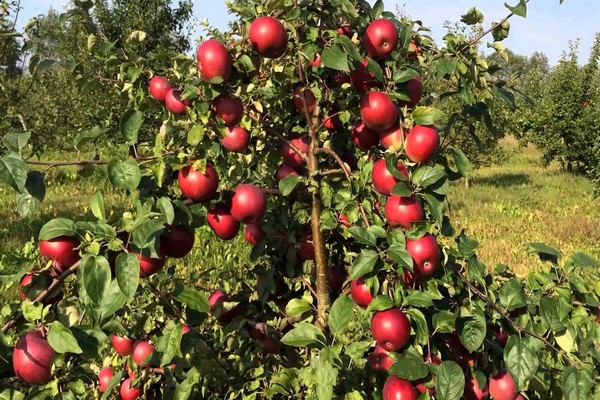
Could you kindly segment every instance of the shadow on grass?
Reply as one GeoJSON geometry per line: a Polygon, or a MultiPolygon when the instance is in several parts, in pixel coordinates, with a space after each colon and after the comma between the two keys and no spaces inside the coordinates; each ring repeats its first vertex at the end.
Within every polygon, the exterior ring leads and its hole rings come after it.
{"type": "Polygon", "coordinates": [[[520,186],[525,184],[529,184],[531,180],[527,174],[523,173],[498,173],[485,177],[480,177],[472,180],[474,185],[480,185],[491,186],[501,188],[505,188],[513,186],[520,186]]]}

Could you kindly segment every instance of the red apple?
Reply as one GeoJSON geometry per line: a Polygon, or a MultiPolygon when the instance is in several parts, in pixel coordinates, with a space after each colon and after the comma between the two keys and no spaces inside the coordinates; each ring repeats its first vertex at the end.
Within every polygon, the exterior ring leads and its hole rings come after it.
{"type": "MultiPolygon", "coordinates": [[[[292,167],[297,168],[302,167],[305,163],[301,156],[292,149],[293,148],[286,143],[282,143],[280,150],[283,156],[285,163],[292,167]]],[[[308,137],[304,136],[303,137],[291,139],[290,143],[296,147],[302,153],[306,155],[309,150],[309,141],[308,137]]]]}
{"type": "Polygon", "coordinates": [[[513,379],[506,369],[501,369],[496,376],[490,378],[489,383],[489,392],[493,400],[515,400],[518,394],[516,385],[513,379]]]}
{"type": "Polygon", "coordinates": [[[198,71],[202,77],[204,79],[208,81],[218,77],[224,81],[228,80],[231,74],[232,61],[229,53],[224,45],[218,41],[213,39],[210,39],[200,44],[197,50],[197,55],[198,71]]]}
{"type": "Polygon", "coordinates": [[[140,398],[143,394],[142,387],[132,387],[132,378],[128,378],[122,382],[120,389],[120,395],[122,400],[136,400],[140,398]]]}
{"type": "Polygon", "coordinates": [[[137,258],[140,266],[140,277],[148,277],[156,273],[161,270],[165,263],[165,258],[152,258],[144,255],[140,253],[136,253],[137,258]]]}
{"type": "Polygon", "coordinates": [[[346,269],[343,265],[336,265],[328,267],[328,279],[329,287],[332,293],[337,296],[342,291],[343,285],[348,275],[346,269]]]}
{"type": "Polygon", "coordinates": [[[487,382],[483,389],[479,387],[477,380],[474,376],[469,379],[466,379],[464,391],[463,395],[464,395],[465,400],[487,400],[489,396],[488,386],[487,382]]]}
{"type": "Polygon", "coordinates": [[[338,34],[347,36],[347,37],[351,38],[353,37],[353,33],[352,29],[349,25],[345,25],[340,27],[337,29],[338,34]]]}
{"type": "Polygon", "coordinates": [[[327,114],[323,119],[323,125],[327,130],[332,131],[336,131],[342,128],[342,123],[339,116],[340,109],[338,105],[334,104],[327,114]]]}
{"type": "Polygon", "coordinates": [[[226,127],[225,129],[226,135],[221,138],[221,143],[224,148],[230,151],[234,152],[243,153],[247,149],[250,139],[250,134],[245,129],[240,126],[234,127],[226,127]]]}
{"type": "Polygon", "coordinates": [[[62,272],[77,262],[80,258],[77,248],[80,244],[76,238],[71,236],[61,236],[47,240],[40,240],[40,255],[47,260],[52,260],[55,262],[55,266],[58,272],[62,272]]]}
{"type": "Polygon", "coordinates": [[[195,240],[194,231],[184,226],[172,226],[160,236],[160,252],[164,257],[182,258],[189,254],[193,247],[195,240]]]}
{"type": "MultiPolygon", "coordinates": [[[[372,171],[372,181],[374,189],[379,193],[383,195],[390,195],[393,188],[400,180],[394,177],[388,169],[385,159],[380,159],[374,163],[372,171]]],[[[398,161],[396,165],[397,170],[408,178],[408,171],[402,162],[398,161]]]]}
{"type": "Polygon", "coordinates": [[[302,261],[315,260],[315,251],[312,238],[312,235],[305,235],[299,239],[298,244],[298,255],[302,261]]]}
{"type": "Polygon", "coordinates": [[[408,319],[402,310],[398,309],[388,309],[388,310],[376,312],[372,318],[371,323],[371,330],[373,337],[381,347],[388,351],[397,351],[403,349],[407,344],[410,338],[410,324],[408,319]]]}
{"type": "Polygon", "coordinates": [[[497,338],[500,345],[503,349],[505,347],[508,340],[508,331],[497,325],[493,325],[492,327],[492,331],[493,335],[497,338]]]}
{"type": "Polygon", "coordinates": [[[415,388],[411,383],[396,376],[393,375],[388,377],[383,389],[383,400],[417,400],[419,396],[418,392],[415,388]]]}
{"type": "Polygon", "coordinates": [[[351,224],[346,214],[341,214],[338,219],[338,223],[343,226],[347,228],[348,228],[352,225],[351,224]]]}
{"type": "Polygon", "coordinates": [[[287,33],[283,25],[275,18],[267,16],[256,18],[251,24],[249,30],[249,36],[251,45],[254,50],[263,57],[270,58],[279,58],[285,53],[288,40],[287,33]]]}
{"type": "Polygon", "coordinates": [[[364,308],[365,308],[373,301],[373,297],[368,286],[365,282],[364,277],[359,277],[361,278],[356,279],[351,282],[351,295],[356,304],[364,308]]]}
{"type": "Polygon", "coordinates": [[[259,223],[252,223],[247,225],[246,224],[245,233],[245,237],[248,242],[253,246],[263,241],[265,237],[265,233],[259,223]]]}
{"type": "Polygon", "coordinates": [[[313,61],[309,61],[309,65],[314,67],[319,68],[321,65],[321,58],[319,53],[316,53],[315,58],[313,61]]]}
{"type": "Polygon", "coordinates": [[[311,116],[314,111],[316,106],[317,100],[314,94],[310,88],[302,88],[298,86],[294,89],[292,99],[294,105],[297,111],[303,115],[307,113],[311,116]]]}
{"type": "Polygon", "coordinates": [[[435,237],[431,234],[428,233],[419,239],[407,239],[406,242],[407,250],[413,259],[414,263],[413,269],[419,276],[426,277],[432,276],[441,266],[441,251],[435,237]]]}
{"type": "Polygon", "coordinates": [[[422,83],[420,78],[421,77],[417,76],[405,82],[405,86],[408,93],[410,100],[403,103],[409,106],[413,107],[417,105],[420,101],[422,96],[423,90],[422,83]]]}
{"type": "Polygon", "coordinates": [[[407,58],[417,58],[419,55],[419,48],[417,44],[413,41],[411,40],[409,45],[409,49],[407,53],[407,58]]]}
{"type": "Polygon", "coordinates": [[[361,101],[360,108],[361,118],[366,126],[378,132],[388,130],[393,124],[398,122],[398,108],[386,93],[376,91],[372,91],[364,95],[361,101]]]}
{"type": "Polygon", "coordinates": [[[149,90],[150,94],[155,100],[159,101],[164,102],[167,92],[172,89],[172,86],[168,80],[161,76],[156,75],[149,81],[149,90]]]}
{"type": "Polygon", "coordinates": [[[27,286],[32,284],[35,274],[31,272],[27,272],[29,273],[24,274],[20,280],[19,283],[19,294],[22,301],[26,300],[29,290],[27,286]]]}
{"type": "Polygon", "coordinates": [[[209,304],[211,313],[222,323],[228,323],[235,317],[239,314],[239,309],[235,308],[227,311],[225,308],[220,309],[220,304],[231,301],[230,297],[223,292],[223,291],[219,289],[212,292],[209,298],[209,304]]]}
{"type": "Polygon", "coordinates": [[[362,62],[355,63],[355,67],[350,73],[350,83],[358,90],[362,92],[366,92],[370,91],[373,87],[380,86],[374,75],[368,71],[368,61],[365,57],[362,62]]]}
{"type": "Polygon", "coordinates": [[[275,176],[277,181],[283,180],[284,179],[290,175],[298,175],[297,171],[292,167],[286,164],[282,164],[277,170],[275,176]]]}
{"type": "Polygon", "coordinates": [[[363,45],[367,53],[374,59],[385,59],[397,48],[399,39],[399,33],[394,23],[387,19],[380,19],[370,23],[366,29],[363,38],[363,45]]]}
{"type": "Polygon", "coordinates": [[[122,356],[127,356],[132,354],[134,343],[135,345],[135,340],[131,339],[127,337],[123,337],[116,335],[112,335],[112,343],[113,347],[118,354],[122,356]]]}
{"type": "Polygon", "coordinates": [[[182,115],[186,113],[186,108],[192,106],[190,100],[181,100],[181,91],[177,89],[170,89],[165,96],[165,104],[168,110],[177,115],[182,115]]]}
{"type": "Polygon", "coordinates": [[[238,125],[242,120],[244,109],[242,101],[239,98],[225,94],[221,94],[213,100],[212,106],[215,113],[224,123],[228,127],[232,127],[238,125]]]}
{"type": "Polygon", "coordinates": [[[209,301],[210,311],[213,312],[219,304],[229,301],[230,299],[221,289],[213,291],[209,297],[209,301]]]}
{"type": "Polygon", "coordinates": [[[440,138],[437,129],[433,126],[416,125],[406,137],[405,150],[408,157],[414,162],[426,163],[433,158],[439,147],[440,143],[440,138]]]}
{"type": "Polygon", "coordinates": [[[219,203],[213,209],[208,211],[206,218],[209,225],[218,237],[224,240],[231,240],[239,233],[240,225],[238,221],[232,217],[229,209],[223,203],[219,203]]]}
{"type": "Polygon", "coordinates": [[[356,121],[353,125],[351,133],[353,141],[357,148],[364,150],[368,150],[372,147],[377,146],[379,142],[379,133],[369,128],[361,121],[356,121]]]}
{"type": "Polygon", "coordinates": [[[14,348],[12,356],[12,362],[15,375],[24,382],[35,385],[42,385],[52,381],[51,367],[55,352],[39,330],[35,330],[28,332],[21,336],[14,348]]]}
{"type": "Polygon", "coordinates": [[[379,136],[382,146],[386,149],[392,148],[394,150],[399,150],[403,148],[404,144],[404,136],[408,135],[408,130],[398,124],[394,124],[388,129],[379,133],[379,136]]]}
{"type": "Polygon", "coordinates": [[[275,354],[279,352],[279,342],[271,337],[266,335],[262,338],[261,343],[262,343],[263,355],[271,354],[275,354]]]}
{"type": "Polygon", "coordinates": [[[385,208],[385,213],[386,219],[389,225],[394,227],[396,226],[400,226],[408,230],[414,222],[421,221],[424,219],[424,212],[421,203],[415,196],[405,197],[395,195],[391,195],[387,200],[385,208]]]}
{"type": "Polygon", "coordinates": [[[391,368],[395,361],[389,356],[389,352],[377,344],[374,350],[369,356],[368,359],[368,363],[372,370],[376,370],[387,371],[391,368]]]}
{"type": "Polygon", "coordinates": [[[178,183],[183,195],[195,202],[200,202],[210,200],[215,194],[218,188],[219,180],[216,170],[210,165],[206,165],[205,171],[194,170],[192,166],[186,166],[179,171],[178,178],[178,183]]]}
{"type": "Polygon", "coordinates": [[[266,213],[267,203],[266,197],[264,191],[253,184],[241,184],[235,188],[231,202],[231,215],[238,221],[247,224],[256,222],[262,219],[266,213]]]}
{"type": "Polygon", "coordinates": [[[132,357],[134,362],[137,366],[145,368],[149,366],[150,360],[155,349],[153,345],[146,341],[139,340],[134,344],[133,348],[132,357]]]}
{"type": "Polygon", "coordinates": [[[112,368],[109,366],[104,368],[100,371],[98,375],[99,387],[99,391],[101,392],[105,392],[108,388],[108,386],[110,381],[114,375],[112,368]]]}

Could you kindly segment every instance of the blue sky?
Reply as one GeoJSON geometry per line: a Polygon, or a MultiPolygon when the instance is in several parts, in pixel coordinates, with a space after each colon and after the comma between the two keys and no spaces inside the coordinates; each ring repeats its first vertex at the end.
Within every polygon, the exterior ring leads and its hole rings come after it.
{"type": "MultiPolygon", "coordinates": [[[[504,42],[507,47],[520,54],[528,55],[536,51],[542,51],[547,55],[551,63],[555,63],[568,48],[570,40],[581,39],[580,62],[587,60],[594,36],[600,29],[597,18],[600,13],[600,0],[567,0],[560,6],[558,0],[533,0],[529,3],[527,20],[516,16],[511,19],[511,37],[504,42]]],[[[458,21],[461,15],[471,6],[477,6],[484,14],[486,28],[492,21],[496,21],[507,15],[503,0],[386,0],[387,10],[395,11],[398,6],[414,19],[422,20],[425,25],[433,29],[433,36],[439,41],[444,33],[443,26],[444,21],[458,21]]],[[[230,17],[227,13],[224,0],[194,0],[195,16],[198,20],[208,19],[211,24],[224,29],[230,17]]],[[[20,26],[33,16],[45,12],[51,7],[61,10],[68,0],[22,0],[20,26]]],[[[507,0],[511,4],[516,4],[518,0],[507,0]]]]}

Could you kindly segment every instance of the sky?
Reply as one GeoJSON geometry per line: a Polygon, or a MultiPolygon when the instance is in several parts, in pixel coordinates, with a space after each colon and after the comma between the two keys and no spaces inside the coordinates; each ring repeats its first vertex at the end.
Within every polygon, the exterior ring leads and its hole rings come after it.
{"type": "MultiPolygon", "coordinates": [[[[547,55],[552,65],[560,59],[562,53],[569,49],[569,41],[580,39],[580,63],[586,63],[596,32],[600,32],[600,26],[597,22],[597,18],[600,13],[600,0],[566,0],[559,6],[559,0],[531,0],[528,6],[528,14],[526,19],[515,16],[511,20],[511,35],[504,42],[505,46],[518,54],[529,55],[536,51],[541,51],[547,55]]],[[[414,20],[419,20],[432,29],[432,34],[437,43],[441,43],[441,38],[445,32],[443,25],[445,21],[457,22],[470,6],[477,6],[485,16],[484,24],[486,28],[490,26],[491,22],[499,20],[508,14],[508,10],[504,7],[504,0],[385,0],[387,10],[394,11],[399,7],[414,20]]],[[[211,25],[224,29],[231,17],[227,12],[224,0],[194,0],[194,15],[199,20],[208,19],[211,25]]],[[[69,0],[21,0],[22,9],[19,20],[19,26],[24,25],[33,16],[46,13],[50,7],[61,10],[69,0]]],[[[518,0],[507,0],[514,6],[518,0]]]]}

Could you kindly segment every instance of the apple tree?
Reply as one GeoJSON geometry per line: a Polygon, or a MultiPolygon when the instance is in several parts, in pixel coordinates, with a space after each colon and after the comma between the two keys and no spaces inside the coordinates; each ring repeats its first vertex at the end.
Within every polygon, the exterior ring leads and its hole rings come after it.
{"type": "MultiPolygon", "coordinates": [[[[111,43],[99,39],[89,48],[114,76],[115,85],[129,100],[118,132],[86,131],[76,137],[76,147],[101,146],[107,135],[120,135],[123,152],[108,160],[46,161],[44,165],[104,169],[113,188],[127,195],[126,212],[115,212],[124,204],[109,204],[99,190],[90,199],[90,211],[79,219],[55,218],[39,231],[40,263],[2,281],[18,283],[21,300],[4,307],[0,354],[3,398],[109,399],[270,398],[497,399],[589,399],[600,395],[598,380],[600,325],[596,322],[600,296],[594,260],[581,253],[564,260],[560,251],[535,242],[527,248],[548,262],[548,269],[520,277],[502,264],[490,270],[477,256],[477,240],[454,228],[448,216],[449,183],[469,175],[470,164],[463,152],[443,143],[463,114],[444,118],[443,110],[421,104],[423,72],[433,67],[457,87],[456,96],[483,113],[495,96],[475,102],[474,87],[501,94],[501,82],[492,83],[472,47],[492,31],[495,47],[508,33],[508,17],[474,38],[448,37],[444,48],[435,48],[418,23],[398,19],[379,2],[328,0],[321,2],[235,0],[228,5],[237,18],[225,33],[210,28],[193,59],[183,54],[172,59],[168,69],[155,70],[157,55],[110,51],[111,43]],[[186,265],[185,256],[198,244],[194,229],[208,224],[217,240],[230,240],[243,232],[251,248],[249,259],[237,266],[224,261],[215,265],[186,265]],[[149,141],[138,132],[159,113],[165,122],[149,141]]],[[[29,167],[23,155],[29,135],[15,132],[4,137],[6,151],[0,160],[0,177],[16,190],[22,207],[34,207],[45,187],[42,173],[29,167]]],[[[527,2],[521,1],[509,13],[524,16],[527,2]]],[[[480,11],[471,8],[466,15],[479,16],[480,11]]],[[[79,80],[94,79],[78,73],[79,80]]]]}

